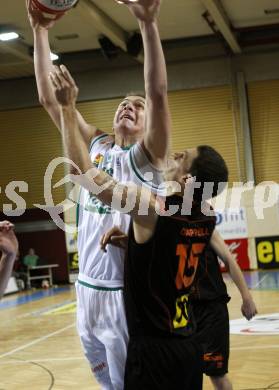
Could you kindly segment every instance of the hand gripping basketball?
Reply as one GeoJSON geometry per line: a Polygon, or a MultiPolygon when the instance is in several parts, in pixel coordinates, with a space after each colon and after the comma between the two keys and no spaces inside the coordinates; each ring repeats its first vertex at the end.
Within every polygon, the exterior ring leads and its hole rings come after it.
{"type": "Polygon", "coordinates": [[[59,14],[64,13],[73,7],[79,1],[77,0],[54,0],[56,1],[50,0],[32,0],[33,4],[42,12],[45,12],[49,14],[55,14],[55,15],[59,14]]]}

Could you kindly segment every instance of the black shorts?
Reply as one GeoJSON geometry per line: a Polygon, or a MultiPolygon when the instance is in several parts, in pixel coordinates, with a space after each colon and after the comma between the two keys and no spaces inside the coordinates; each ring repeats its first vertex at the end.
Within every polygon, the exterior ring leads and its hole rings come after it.
{"type": "Polygon", "coordinates": [[[197,340],[201,345],[203,349],[203,372],[209,376],[224,376],[228,371],[229,349],[229,318],[227,306],[227,303],[218,301],[210,301],[208,302],[193,302],[193,309],[194,315],[197,325],[197,332],[196,334],[197,340]]]}
{"type": "Polygon", "coordinates": [[[173,389],[194,390],[202,390],[202,371],[200,362],[201,358],[201,350],[197,343],[189,338],[162,338],[143,337],[139,338],[131,338],[129,342],[128,349],[125,373],[125,381],[124,390],[169,390],[173,389]]]}

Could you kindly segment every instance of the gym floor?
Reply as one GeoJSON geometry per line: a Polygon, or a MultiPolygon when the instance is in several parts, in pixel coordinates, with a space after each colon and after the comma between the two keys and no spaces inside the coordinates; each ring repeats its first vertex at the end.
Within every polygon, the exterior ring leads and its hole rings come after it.
{"type": "MultiPolygon", "coordinates": [[[[68,286],[45,290],[40,290],[8,296],[0,302],[0,390],[64,390],[69,389],[94,390],[101,389],[92,377],[88,364],[84,357],[75,328],[75,291],[73,286],[68,286]]],[[[279,389],[279,372],[278,368],[279,354],[279,271],[254,271],[245,273],[245,277],[257,305],[259,313],[255,320],[248,322],[243,319],[240,311],[241,301],[239,294],[229,277],[224,274],[229,293],[232,297],[229,308],[231,323],[231,340],[230,377],[234,385],[234,390],[256,390],[279,389]]],[[[212,386],[206,377],[204,383],[204,390],[211,390],[212,386]]]]}

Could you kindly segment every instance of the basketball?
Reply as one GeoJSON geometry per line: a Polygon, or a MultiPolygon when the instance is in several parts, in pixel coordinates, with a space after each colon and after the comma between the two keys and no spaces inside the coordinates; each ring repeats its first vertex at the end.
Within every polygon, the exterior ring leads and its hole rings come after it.
{"type": "Polygon", "coordinates": [[[73,7],[78,1],[79,0],[32,0],[33,2],[40,11],[51,14],[58,14],[63,13],[67,11],[73,7]]]}

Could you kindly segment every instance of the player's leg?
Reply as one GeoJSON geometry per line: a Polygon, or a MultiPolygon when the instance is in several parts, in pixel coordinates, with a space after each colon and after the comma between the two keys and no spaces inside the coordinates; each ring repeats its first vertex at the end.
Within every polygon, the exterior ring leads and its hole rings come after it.
{"type": "Polygon", "coordinates": [[[132,338],[129,342],[125,375],[125,385],[124,390],[168,390],[172,389],[195,390],[202,390],[202,373],[200,365],[200,357],[197,351],[197,346],[189,339],[178,338],[176,337],[168,338],[164,337],[158,338],[150,336],[148,337],[144,336],[140,338],[132,338]]]}
{"type": "Polygon", "coordinates": [[[233,390],[232,384],[231,383],[229,379],[227,374],[226,374],[222,376],[215,376],[217,377],[211,376],[210,378],[214,387],[215,390],[233,390]]]}
{"type": "Polygon", "coordinates": [[[209,376],[214,386],[215,390],[231,390],[232,386],[228,378],[229,342],[229,319],[227,305],[225,302],[212,301],[214,302],[200,303],[194,304],[194,313],[197,324],[197,337],[203,348],[203,370],[206,375],[209,376]]]}
{"type": "Polygon", "coordinates": [[[112,383],[110,375],[109,365],[106,354],[105,346],[93,335],[91,335],[88,345],[82,334],[81,338],[85,355],[89,362],[92,372],[98,383],[102,386],[102,390],[116,390],[112,383]]]}
{"type": "Polygon", "coordinates": [[[220,356],[222,358],[221,362],[216,361],[216,364],[207,370],[206,374],[209,375],[215,390],[232,390],[233,388],[228,376],[229,346],[229,316],[227,307],[227,303],[219,303],[216,308],[216,317],[218,314],[218,321],[216,318],[216,337],[218,333],[217,339],[213,338],[211,342],[211,350],[216,351],[216,357],[220,356]]]}
{"type": "Polygon", "coordinates": [[[100,384],[103,390],[114,390],[111,380],[109,370],[109,366],[107,361],[106,350],[104,344],[102,344],[94,334],[94,326],[95,322],[94,317],[94,311],[99,305],[98,292],[86,287],[76,284],[77,298],[77,328],[85,355],[90,364],[91,370],[99,384],[100,384]]]}
{"type": "Polygon", "coordinates": [[[189,380],[189,384],[187,384],[185,388],[188,389],[188,388],[192,390],[202,390],[203,386],[203,370],[202,359],[203,351],[199,343],[194,339],[193,339],[191,343],[191,353],[188,353],[189,357],[192,355],[192,357],[190,361],[189,362],[189,367],[190,369],[188,371],[193,374],[192,375],[189,380]]]}
{"type": "Polygon", "coordinates": [[[95,328],[95,333],[98,338],[105,347],[110,376],[114,390],[123,390],[124,384],[124,377],[126,360],[127,354],[128,334],[124,305],[123,294],[123,290],[119,290],[115,291],[104,291],[100,292],[101,299],[103,310],[103,317],[102,321],[99,320],[97,325],[95,328]]]}

